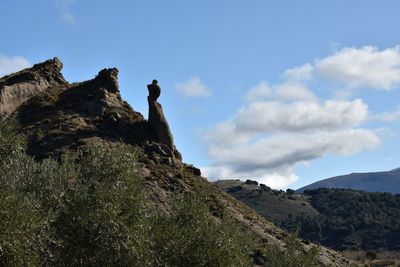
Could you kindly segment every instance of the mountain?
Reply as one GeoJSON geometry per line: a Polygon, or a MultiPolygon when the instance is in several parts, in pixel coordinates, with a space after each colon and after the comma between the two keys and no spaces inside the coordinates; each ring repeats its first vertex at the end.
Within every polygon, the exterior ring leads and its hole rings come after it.
{"type": "MultiPolygon", "coordinates": [[[[41,204],[50,206],[49,210],[36,212],[40,206],[37,202],[31,209],[39,216],[52,215],[45,227],[34,228],[45,230],[56,228],[48,237],[61,235],[62,239],[56,239],[46,246],[56,252],[48,254],[50,260],[56,260],[54,253],[67,252],[88,244],[89,240],[82,239],[80,243],[70,236],[76,232],[79,239],[83,235],[94,236],[95,243],[102,238],[93,234],[104,226],[95,221],[84,220],[86,214],[92,214],[97,221],[103,218],[90,207],[105,207],[104,216],[122,216],[126,213],[116,213],[108,208],[119,203],[116,199],[125,195],[104,194],[113,201],[105,204],[97,199],[88,201],[88,197],[107,187],[102,184],[114,177],[125,178],[117,175],[133,168],[132,173],[139,179],[137,191],[148,192],[146,198],[154,208],[165,214],[171,213],[172,208],[169,203],[175,199],[177,193],[187,192],[205,195],[207,201],[204,201],[216,222],[221,224],[226,215],[243,231],[257,237],[257,250],[251,254],[257,264],[261,264],[268,259],[266,253],[272,245],[280,247],[275,254],[290,247],[295,241],[296,255],[313,250],[314,244],[298,239],[290,241],[288,233],[266,220],[249,207],[219,189],[202,177],[199,169],[183,162],[181,155],[174,145],[173,137],[161,106],[157,101],[161,89],[156,80],[148,85],[149,119],[145,119],[142,114],[133,110],[131,106],[121,98],[118,82],[118,69],[114,68],[103,69],[91,80],[71,84],[65,80],[61,72],[63,65],[58,58],[53,58],[16,73],[5,76],[0,79],[0,138],[9,136],[10,141],[20,135],[26,145],[24,154],[19,154],[22,148],[18,145],[10,151],[0,146],[0,163],[7,162],[0,174],[5,179],[11,179],[0,186],[0,190],[8,190],[12,197],[0,198],[0,204],[15,213],[20,209],[13,209],[14,204],[6,205],[14,197],[25,203],[34,190],[44,190],[47,182],[39,179],[40,186],[32,189],[23,187],[35,177],[41,177],[41,168],[56,177],[48,187],[58,186],[64,188],[61,192],[52,192],[39,195],[44,200],[54,198],[53,202],[41,204]],[[87,159],[85,155],[96,155],[95,147],[106,148],[118,154],[109,157],[110,165],[127,164],[107,176],[107,170],[96,157],[87,159]],[[60,172],[70,180],[75,172],[75,167],[66,167],[72,164],[88,175],[88,180],[71,180],[67,183],[62,183],[58,180],[57,172],[50,168],[62,163],[60,172]],[[21,180],[11,188],[8,187],[24,170],[28,181],[21,180]],[[73,187],[86,188],[83,194],[74,194],[73,187]],[[91,231],[81,229],[74,223],[80,221],[91,231]],[[1,131],[9,132],[7,122],[13,125],[13,134],[5,134],[1,131]],[[72,214],[68,207],[75,208],[83,213],[72,214]],[[120,160],[132,156],[132,152],[135,156],[132,162],[120,160]],[[16,164],[20,169],[7,168],[16,164]],[[89,164],[90,168],[85,165],[89,160],[95,160],[89,164]],[[68,243],[73,245],[64,248],[64,244],[68,243]],[[21,164],[12,157],[22,160],[21,164]],[[69,223],[67,228],[63,223],[69,223]]],[[[318,248],[317,257],[319,265],[348,266],[349,262],[342,254],[322,246],[318,248]]],[[[121,226],[113,219],[108,222],[112,230],[122,228],[129,232],[129,227],[121,226]]],[[[0,265],[7,260],[7,248],[0,247],[0,265]]],[[[118,251],[126,245],[127,240],[116,244],[112,251],[118,251]]],[[[123,181],[118,181],[110,187],[118,191],[123,181]]],[[[6,245],[13,244],[15,235],[5,236],[11,239],[6,245]]],[[[118,240],[119,236],[110,235],[110,242],[118,240]]],[[[34,223],[28,219],[27,227],[34,223]]],[[[108,259],[107,254],[98,256],[108,259]]],[[[145,214],[142,218],[148,218],[150,214],[145,214]]],[[[129,215],[125,220],[132,221],[129,215]]],[[[48,252],[40,249],[41,254],[48,252]]],[[[7,222],[7,228],[13,226],[7,222]]],[[[22,245],[22,252],[27,248],[22,245]]],[[[178,222],[183,218],[177,216],[178,222]]],[[[100,200],[104,196],[99,193],[100,200]]],[[[81,260],[92,261],[86,258],[81,260]]],[[[143,225],[137,229],[143,229],[143,225]]]]}
{"type": "Polygon", "coordinates": [[[353,173],[346,175],[338,176],[322,180],[300,188],[295,191],[297,193],[302,193],[306,190],[321,188],[342,188],[358,190],[364,190],[368,192],[387,192],[395,194],[400,193],[400,168],[397,168],[390,171],[379,172],[359,173],[353,173]]]}

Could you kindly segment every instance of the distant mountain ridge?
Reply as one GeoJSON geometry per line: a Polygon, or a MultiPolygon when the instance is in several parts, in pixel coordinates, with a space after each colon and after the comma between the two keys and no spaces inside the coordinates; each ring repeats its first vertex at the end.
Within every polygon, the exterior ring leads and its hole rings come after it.
{"type": "Polygon", "coordinates": [[[361,173],[353,173],[345,175],[328,178],[311,184],[298,189],[294,192],[298,193],[302,193],[306,190],[310,190],[320,188],[341,188],[357,190],[363,190],[369,192],[387,192],[391,193],[396,194],[400,193],[400,168],[397,168],[390,171],[375,172],[361,173]]]}

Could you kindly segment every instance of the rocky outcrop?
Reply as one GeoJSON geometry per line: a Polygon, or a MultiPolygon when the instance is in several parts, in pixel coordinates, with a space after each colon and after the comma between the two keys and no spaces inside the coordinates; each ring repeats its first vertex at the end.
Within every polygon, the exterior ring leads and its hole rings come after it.
{"type": "Polygon", "coordinates": [[[23,103],[29,99],[39,94],[48,88],[53,86],[66,85],[68,84],[60,72],[63,66],[63,65],[59,59],[55,57],[42,63],[34,65],[33,67],[21,71],[4,77],[0,79],[0,119],[4,120],[9,116],[23,103]]]}
{"type": "Polygon", "coordinates": [[[21,131],[27,137],[28,145],[28,153],[42,159],[51,156],[57,157],[66,149],[79,149],[91,144],[101,142],[124,142],[130,144],[139,144],[147,150],[151,150],[160,156],[166,163],[180,167],[182,159],[181,155],[174,146],[172,135],[161,106],[157,101],[161,91],[156,82],[149,87],[149,118],[148,122],[139,112],[134,111],[128,103],[122,99],[119,89],[117,68],[108,68],[101,70],[95,78],[84,82],[69,84],[60,72],[63,65],[57,57],[21,71],[4,77],[0,79],[0,119],[5,120],[9,118],[17,119],[21,126],[21,131]]]}
{"type": "Polygon", "coordinates": [[[70,84],[65,80],[60,72],[63,65],[58,59],[54,58],[21,71],[4,77],[0,79],[0,116],[1,120],[12,119],[17,120],[21,127],[19,131],[27,137],[27,153],[33,155],[38,158],[57,157],[66,150],[83,149],[88,146],[101,142],[124,142],[130,144],[141,144],[145,141],[155,142],[156,138],[147,121],[139,112],[134,111],[128,103],[121,98],[118,82],[118,69],[110,68],[101,70],[95,78],[84,82],[70,84]]]}
{"type": "Polygon", "coordinates": [[[148,121],[151,127],[156,133],[157,141],[167,146],[174,156],[181,159],[181,155],[177,150],[174,145],[173,138],[167,121],[163,113],[163,110],[161,104],[157,102],[157,98],[160,96],[161,92],[160,86],[158,84],[157,80],[153,80],[152,84],[147,85],[149,93],[148,100],[149,110],[148,121]]]}

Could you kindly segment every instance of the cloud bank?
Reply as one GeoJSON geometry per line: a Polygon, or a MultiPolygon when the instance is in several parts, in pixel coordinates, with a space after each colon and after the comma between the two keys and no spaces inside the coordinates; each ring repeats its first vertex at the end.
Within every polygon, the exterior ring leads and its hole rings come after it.
{"type": "MultiPolygon", "coordinates": [[[[352,155],[367,149],[374,149],[382,142],[374,130],[361,128],[369,116],[368,105],[358,98],[352,100],[334,99],[319,99],[308,87],[310,81],[323,78],[325,82],[336,82],[344,84],[344,89],[358,87],[380,90],[392,90],[400,85],[400,60],[399,47],[390,48],[380,51],[374,47],[367,46],[360,48],[344,48],[336,52],[331,56],[287,70],[282,75],[283,79],[281,83],[270,85],[266,80],[249,89],[243,99],[245,104],[229,119],[219,123],[204,132],[203,137],[208,144],[206,154],[215,161],[212,165],[202,168],[203,175],[211,180],[222,179],[253,179],[275,188],[285,187],[299,179],[294,171],[296,166],[300,164],[309,165],[312,160],[331,154],[346,156],[352,155]]],[[[387,121],[400,117],[399,111],[383,114],[375,118],[387,121]]]]}
{"type": "Polygon", "coordinates": [[[370,46],[366,46],[360,49],[354,48],[344,48],[338,51],[333,55],[320,60],[316,60],[315,69],[326,78],[335,81],[343,83],[351,87],[367,87],[379,90],[389,90],[399,86],[400,82],[400,46],[389,48],[379,51],[378,48],[370,46]]]}

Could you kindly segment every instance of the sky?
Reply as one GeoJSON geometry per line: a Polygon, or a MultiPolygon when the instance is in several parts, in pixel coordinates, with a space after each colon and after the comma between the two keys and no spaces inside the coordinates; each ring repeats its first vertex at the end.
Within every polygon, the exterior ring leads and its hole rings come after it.
{"type": "Polygon", "coordinates": [[[343,0],[168,0],[125,1],[81,0],[0,0],[0,76],[17,71],[56,56],[64,63],[63,75],[70,83],[94,78],[101,69],[115,67],[119,68],[119,84],[122,97],[137,111],[147,117],[147,85],[154,79],[158,80],[162,91],[159,99],[174,136],[175,145],[183,156],[183,161],[201,168],[203,176],[212,181],[219,179],[252,179],[276,189],[298,188],[322,179],[354,172],[384,171],[400,167],[400,34],[399,1],[343,0]]]}

